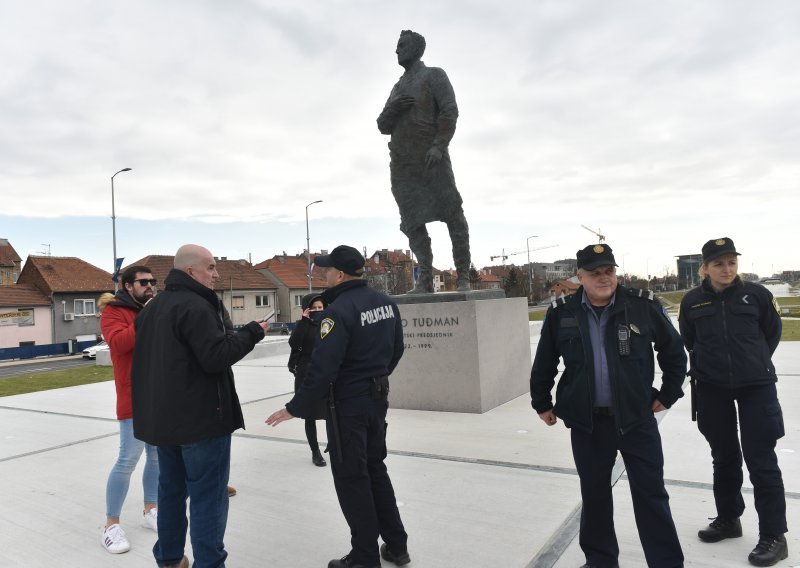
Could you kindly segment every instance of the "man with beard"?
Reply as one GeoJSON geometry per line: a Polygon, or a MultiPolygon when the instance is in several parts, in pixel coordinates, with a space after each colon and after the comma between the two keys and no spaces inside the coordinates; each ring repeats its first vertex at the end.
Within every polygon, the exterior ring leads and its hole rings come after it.
{"type": "Polygon", "coordinates": [[[158,456],[155,447],[136,439],[133,434],[131,394],[131,370],[135,338],[134,320],[145,304],[153,298],[156,282],[149,267],[138,265],[127,268],[121,276],[122,287],[113,297],[106,293],[98,303],[102,310],[100,322],[102,334],[108,345],[112,361],[117,398],[116,409],[120,430],[120,444],[118,457],[109,475],[106,490],[106,503],[107,519],[102,537],[102,544],[110,553],[117,554],[127,552],[130,548],[130,544],[120,524],[120,513],[128,491],[131,476],[144,450],[146,450],[146,462],[143,474],[144,504],[142,526],[157,531],[158,456]]]}

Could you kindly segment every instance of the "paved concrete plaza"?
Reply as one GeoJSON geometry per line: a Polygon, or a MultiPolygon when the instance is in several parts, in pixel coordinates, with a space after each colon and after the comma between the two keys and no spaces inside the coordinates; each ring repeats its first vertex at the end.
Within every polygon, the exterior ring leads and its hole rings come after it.
{"type": "MultiPolygon", "coordinates": [[[[567,430],[561,424],[548,429],[531,409],[526,395],[481,415],[392,409],[389,414],[389,467],[410,539],[411,568],[543,567],[576,568],[584,562],[575,537],[580,496],[567,430]]],[[[116,456],[118,439],[112,382],[0,398],[0,479],[0,567],[126,567],[155,565],[150,551],[157,535],[139,525],[142,497],[140,461],[122,515],[122,522],[133,548],[129,553],[112,556],[99,543],[105,519],[105,481],[116,456]]],[[[329,560],[349,551],[349,534],[336,500],[329,469],[312,466],[301,421],[294,420],[272,429],[263,424],[266,417],[290,399],[293,379],[285,367],[286,353],[245,360],[234,368],[248,428],[233,435],[231,479],[239,494],[231,500],[226,543],[230,567],[324,568],[329,560]]],[[[716,544],[701,544],[695,534],[714,514],[709,449],[690,419],[688,396],[664,416],[661,425],[672,509],[689,567],[749,566],[746,557],[758,539],[751,489],[747,488],[743,538],[716,544]]],[[[800,456],[800,342],[781,344],[775,356],[787,435],[777,444],[787,492],[790,557],[778,566],[797,566],[800,558],[800,456]]],[[[615,486],[616,527],[621,549],[620,565],[625,568],[646,567],[635,528],[626,477],[623,472],[615,486]]],[[[531,346],[538,340],[538,326],[531,325],[531,346]]],[[[324,440],[324,422],[317,429],[324,440]]]]}

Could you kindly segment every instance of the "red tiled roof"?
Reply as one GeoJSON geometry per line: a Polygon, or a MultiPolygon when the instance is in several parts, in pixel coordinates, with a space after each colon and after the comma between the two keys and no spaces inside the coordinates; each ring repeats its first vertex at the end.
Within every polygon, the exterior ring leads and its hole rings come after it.
{"type": "MultiPolygon", "coordinates": [[[[217,290],[233,288],[235,290],[257,290],[274,289],[278,288],[273,282],[246,261],[232,260],[217,260],[216,265],[220,277],[215,286],[217,290]]],[[[159,285],[163,290],[163,285],[167,275],[173,267],[174,261],[174,256],[168,255],[149,255],[127,266],[140,265],[146,266],[151,269],[153,276],[159,281],[159,285]]]]}
{"type": "Polygon", "coordinates": [[[501,282],[501,278],[493,274],[481,272],[479,274],[479,280],[483,282],[501,282]]]}
{"type": "Polygon", "coordinates": [[[7,307],[47,306],[51,305],[50,299],[39,291],[35,286],[23,284],[8,285],[0,286],[0,306],[7,307]]]}
{"type": "MultiPolygon", "coordinates": [[[[288,256],[279,255],[255,265],[255,269],[267,269],[277,279],[284,285],[291,289],[300,289],[308,287],[307,270],[307,260],[304,255],[292,256],[288,256]]],[[[313,278],[314,288],[324,287],[324,279],[319,269],[314,267],[313,278]]],[[[312,253],[312,262],[316,255],[312,253]]]]}
{"type": "Polygon", "coordinates": [[[113,290],[114,285],[111,279],[111,274],[78,258],[73,257],[29,256],[26,261],[18,279],[18,284],[31,284],[35,286],[44,294],[49,296],[53,293],[86,292],[103,292],[113,290]]]}
{"type": "Polygon", "coordinates": [[[7,239],[0,239],[0,266],[5,266],[14,267],[17,263],[21,262],[21,259],[13,247],[7,239]]]}

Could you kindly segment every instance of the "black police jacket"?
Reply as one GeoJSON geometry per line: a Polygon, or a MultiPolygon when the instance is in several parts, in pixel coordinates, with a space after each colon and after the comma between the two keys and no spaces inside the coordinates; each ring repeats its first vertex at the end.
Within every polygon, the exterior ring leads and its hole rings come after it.
{"type": "Polygon", "coordinates": [[[777,382],[777,378],[771,356],[780,341],[782,324],[773,296],[765,287],[757,283],[743,282],[737,277],[733,284],[721,292],[715,292],[707,278],[697,287],[687,292],[681,303],[679,318],[680,331],[685,345],[690,354],[690,375],[696,380],[731,388],[777,382]]]}
{"type": "Polygon", "coordinates": [[[246,355],[265,334],[257,322],[251,322],[237,332],[226,332],[222,305],[214,291],[197,282],[184,272],[172,269],[165,280],[166,288],[148,303],[135,320],[136,337],[131,376],[134,434],[136,438],[154,445],[177,445],[194,443],[205,439],[229,434],[245,426],[230,367],[246,355]]]}
{"type": "MultiPolygon", "coordinates": [[[[606,330],[605,345],[617,430],[623,434],[653,415],[652,404],[656,397],[667,409],[683,395],[682,385],[686,375],[686,357],[680,337],[659,303],[649,292],[618,286],[612,311],[606,330]],[[620,324],[630,328],[630,355],[620,355],[617,335],[620,324]],[[653,388],[654,376],[653,345],[662,371],[662,383],[660,391],[653,388]]],[[[551,409],[568,426],[591,432],[594,394],[594,365],[588,325],[588,316],[581,302],[583,291],[583,286],[573,295],[558,301],[555,307],[548,308],[531,373],[530,386],[533,407],[538,414],[551,409]],[[551,393],[558,370],[559,359],[563,359],[565,368],[556,388],[556,401],[554,406],[551,393]]]]}
{"type": "Polygon", "coordinates": [[[390,375],[402,356],[404,350],[402,325],[399,310],[394,302],[386,295],[368,286],[365,280],[349,280],[323,292],[323,298],[328,306],[322,313],[319,329],[319,338],[308,366],[304,382],[286,407],[292,416],[310,418],[315,401],[328,395],[330,385],[334,384],[334,392],[337,408],[341,411],[358,408],[369,398],[371,379],[390,375]]]}

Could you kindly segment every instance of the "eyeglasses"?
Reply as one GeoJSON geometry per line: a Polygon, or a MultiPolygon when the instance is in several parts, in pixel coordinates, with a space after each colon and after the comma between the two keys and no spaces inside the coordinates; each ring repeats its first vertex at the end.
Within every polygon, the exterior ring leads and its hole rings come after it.
{"type": "Polygon", "coordinates": [[[133,282],[137,282],[143,287],[147,286],[148,284],[154,287],[156,286],[158,282],[157,279],[153,278],[154,279],[137,279],[133,282]]]}

